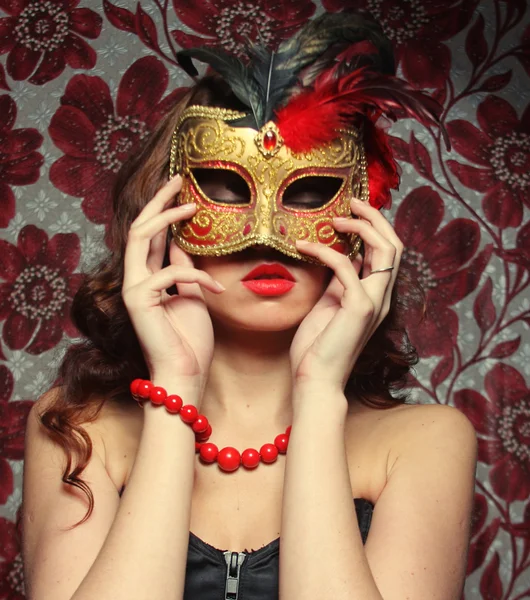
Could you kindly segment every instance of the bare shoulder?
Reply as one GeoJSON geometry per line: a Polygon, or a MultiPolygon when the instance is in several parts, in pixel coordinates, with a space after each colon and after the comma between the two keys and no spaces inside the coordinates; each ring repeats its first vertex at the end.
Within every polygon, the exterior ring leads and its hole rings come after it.
{"type": "Polygon", "coordinates": [[[380,497],[397,465],[412,460],[417,464],[422,461],[422,457],[432,457],[432,451],[446,452],[448,456],[467,455],[468,462],[473,462],[476,454],[476,437],[474,429],[468,418],[458,410],[450,406],[434,404],[401,404],[388,409],[377,409],[358,405],[354,405],[348,414],[346,426],[346,443],[351,481],[360,482],[355,485],[354,494],[368,499],[375,504],[380,497]]]}
{"type": "Polygon", "coordinates": [[[476,435],[473,426],[469,420],[462,412],[455,408],[447,405],[433,404],[423,404],[421,405],[404,405],[404,409],[390,414],[392,427],[394,431],[394,443],[399,450],[403,451],[425,443],[434,444],[463,444],[471,449],[476,446],[476,435]]]}
{"type": "Polygon", "coordinates": [[[122,404],[115,402],[106,402],[96,420],[84,426],[93,440],[97,440],[102,459],[109,476],[119,491],[128,480],[137,451],[140,440],[143,424],[143,412],[134,401],[129,404],[122,404]]]}
{"type": "MultiPolygon", "coordinates": [[[[93,509],[88,518],[89,496],[77,487],[65,484],[64,475],[74,467],[78,459],[74,455],[70,464],[64,447],[66,427],[65,422],[56,422],[51,436],[40,419],[60,398],[61,388],[55,388],[42,396],[33,406],[27,422],[25,444],[23,509],[23,545],[25,580],[28,598],[70,598],[94,561],[114,520],[120,501],[118,491],[127,466],[123,456],[132,448],[137,424],[134,414],[106,402],[94,421],[81,424],[92,444],[92,454],[84,460],[85,466],[80,476],[90,489],[93,509]],[[72,527],[86,518],[81,525],[72,527]]],[[[74,432],[73,439],[79,436],[74,432]]]]}
{"type": "MultiPolygon", "coordinates": [[[[104,401],[100,410],[95,419],[80,423],[81,428],[86,431],[92,444],[92,452],[104,467],[110,479],[118,491],[126,479],[135,457],[143,422],[143,413],[132,401],[130,405],[119,404],[113,401],[104,401]]],[[[61,392],[60,388],[53,388],[38,399],[33,406],[28,420],[27,433],[36,443],[48,444],[52,443],[47,432],[41,423],[41,418],[49,409],[53,408],[58,396],[61,392]]],[[[57,451],[57,458],[61,457],[62,453],[57,451]]]]}
{"type": "Polygon", "coordinates": [[[361,410],[356,431],[370,443],[370,447],[364,449],[364,454],[373,459],[372,470],[385,471],[379,478],[376,501],[368,539],[365,546],[366,556],[376,583],[383,597],[416,599],[431,597],[435,589],[440,597],[449,598],[460,597],[465,575],[466,557],[469,539],[475,477],[477,440],[473,426],[464,414],[449,405],[405,405],[386,410],[361,410]]]}
{"type": "Polygon", "coordinates": [[[441,435],[451,432],[451,438],[462,436],[472,441],[476,439],[473,426],[469,420],[462,412],[455,408],[447,405],[433,404],[401,404],[388,409],[378,409],[366,407],[357,407],[349,412],[347,425],[353,434],[359,434],[359,429],[376,434],[383,432],[389,442],[395,447],[405,447],[431,435],[436,431],[441,435]]]}

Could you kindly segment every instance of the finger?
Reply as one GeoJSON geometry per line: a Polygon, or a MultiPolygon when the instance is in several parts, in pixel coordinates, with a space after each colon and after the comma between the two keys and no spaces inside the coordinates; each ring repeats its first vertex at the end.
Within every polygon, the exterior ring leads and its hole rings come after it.
{"type": "Polygon", "coordinates": [[[153,237],[151,241],[146,263],[147,267],[152,274],[162,268],[167,246],[167,230],[162,230],[153,237]]]}
{"type": "Polygon", "coordinates": [[[167,206],[168,206],[175,196],[182,189],[182,177],[177,175],[171,179],[163,186],[160,189],[151,200],[147,203],[133,223],[138,225],[146,221],[162,211],[167,206]]]}
{"type": "Polygon", "coordinates": [[[375,314],[382,302],[383,291],[379,300],[371,298],[365,291],[359,279],[354,265],[348,257],[322,244],[312,243],[298,240],[295,245],[300,252],[311,255],[331,268],[335,274],[320,302],[325,303],[330,291],[334,289],[333,295],[338,296],[336,302],[341,308],[336,310],[319,337],[320,349],[322,353],[326,348],[331,349],[327,356],[323,354],[323,359],[336,362],[336,340],[340,339],[345,349],[364,345],[365,339],[371,330],[375,314]]]}
{"type": "MultiPolygon", "coordinates": [[[[345,220],[334,220],[334,225],[337,230],[344,232],[354,233],[360,236],[365,244],[367,251],[363,265],[363,279],[369,276],[372,270],[394,266],[396,271],[399,264],[399,257],[397,257],[397,250],[392,243],[374,228],[369,222],[358,219],[347,219],[345,220]]],[[[392,276],[393,271],[387,271],[389,278],[392,276]]]]}
{"type": "Polygon", "coordinates": [[[356,233],[362,238],[366,248],[365,259],[363,266],[362,279],[364,288],[371,297],[378,298],[383,291],[383,299],[379,309],[380,319],[384,318],[388,312],[391,300],[391,295],[397,276],[401,257],[401,253],[367,221],[363,221],[359,219],[348,219],[334,222],[335,227],[343,232],[356,233]],[[372,273],[373,270],[386,268],[393,265],[393,270],[372,273]]]}
{"type": "Polygon", "coordinates": [[[402,243],[391,224],[389,222],[379,210],[360,200],[353,198],[350,204],[352,213],[358,217],[367,221],[380,233],[394,245],[397,249],[402,248],[402,243]]]}
{"type": "MultiPolygon", "coordinates": [[[[348,304],[354,302],[360,291],[362,291],[358,275],[352,262],[346,255],[342,254],[331,248],[322,244],[296,240],[296,248],[302,253],[307,254],[316,258],[333,270],[336,279],[340,284],[345,292],[339,300],[343,307],[345,302],[348,304]]],[[[327,291],[341,295],[334,282],[331,281],[327,291]]]]}
{"type": "Polygon", "coordinates": [[[196,209],[196,205],[190,204],[165,210],[163,213],[154,216],[144,223],[131,226],[129,233],[125,251],[124,262],[125,273],[124,278],[127,282],[127,286],[135,285],[144,278],[149,272],[147,269],[147,262],[151,246],[152,238],[160,232],[165,232],[170,224],[191,217],[196,209]]]}
{"type": "MultiPolygon", "coordinates": [[[[183,268],[194,268],[194,264],[190,255],[180,248],[173,239],[170,244],[169,253],[170,263],[183,268]]],[[[200,286],[194,283],[184,283],[180,282],[177,286],[177,289],[179,296],[190,298],[196,298],[204,301],[204,296],[200,286]]]]}
{"type": "Polygon", "coordinates": [[[129,288],[124,288],[123,297],[126,305],[141,308],[148,308],[160,304],[160,293],[172,286],[176,284],[177,286],[182,283],[195,283],[215,293],[219,293],[225,290],[223,286],[207,273],[197,269],[182,268],[174,265],[169,265],[145,279],[138,284],[129,288]]]}

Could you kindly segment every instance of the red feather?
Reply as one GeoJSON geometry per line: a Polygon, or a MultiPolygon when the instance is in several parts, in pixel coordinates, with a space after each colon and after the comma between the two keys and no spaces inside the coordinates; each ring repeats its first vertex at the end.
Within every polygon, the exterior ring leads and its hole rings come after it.
{"type": "Polygon", "coordinates": [[[330,142],[336,138],[340,129],[355,126],[360,117],[366,117],[365,124],[364,141],[367,156],[371,204],[378,207],[390,205],[390,188],[397,188],[399,181],[398,167],[395,162],[384,131],[376,127],[375,123],[382,114],[393,120],[402,117],[412,117],[427,126],[439,125],[440,105],[402,80],[390,75],[379,74],[366,67],[359,68],[340,78],[336,79],[337,68],[333,67],[320,75],[315,81],[313,87],[302,92],[292,98],[287,105],[277,111],[276,122],[286,145],[295,153],[304,153],[330,142]]]}
{"type": "MultiPolygon", "coordinates": [[[[296,153],[309,151],[316,147],[326,144],[335,138],[338,130],[350,124],[355,115],[363,112],[361,103],[357,102],[354,94],[349,91],[345,93],[341,92],[339,86],[339,80],[332,79],[329,75],[334,69],[327,72],[329,80],[325,82],[320,75],[315,82],[314,87],[295,96],[289,101],[287,105],[277,111],[276,121],[286,145],[296,153]]],[[[358,77],[357,71],[351,75],[358,77]]]]}
{"type": "Polygon", "coordinates": [[[367,163],[368,178],[369,186],[369,199],[372,206],[378,209],[382,207],[389,209],[391,205],[391,198],[390,189],[398,189],[400,178],[400,168],[394,159],[393,154],[388,141],[388,137],[382,126],[377,126],[370,121],[366,120],[364,131],[364,146],[367,163]]]}
{"type": "Polygon", "coordinates": [[[356,116],[364,115],[373,119],[383,114],[396,121],[398,111],[400,116],[415,118],[426,126],[439,124],[439,115],[441,107],[433,100],[403,81],[393,76],[381,75],[363,67],[339,79],[333,79],[333,69],[324,73],[316,79],[313,88],[302,92],[291,99],[287,105],[277,111],[276,122],[287,145],[295,152],[304,152],[329,142],[336,137],[338,129],[351,126],[356,116]]]}

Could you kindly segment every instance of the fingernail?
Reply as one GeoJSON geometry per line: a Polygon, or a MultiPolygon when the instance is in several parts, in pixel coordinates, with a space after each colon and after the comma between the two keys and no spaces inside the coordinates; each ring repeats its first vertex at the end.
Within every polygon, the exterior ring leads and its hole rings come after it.
{"type": "Polygon", "coordinates": [[[188,210],[192,210],[192,209],[197,207],[196,203],[188,203],[181,205],[178,207],[186,211],[188,210]]]}
{"type": "Polygon", "coordinates": [[[351,220],[352,219],[350,219],[343,217],[335,217],[334,216],[333,221],[339,223],[344,223],[351,220]]]}
{"type": "Polygon", "coordinates": [[[305,240],[296,240],[296,244],[303,245],[307,245],[305,246],[309,245],[310,242],[309,242],[305,240]]]}
{"type": "Polygon", "coordinates": [[[224,291],[226,290],[225,286],[224,286],[219,282],[220,281],[214,280],[216,285],[220,290],[224,291]]]}
{"type": "Polygon", "coordinates": [[[179,174],[177,174],[172,177],[171,177],[170,181],[173,181],[178,179],[182,179],[181,175],[179,174]]]}

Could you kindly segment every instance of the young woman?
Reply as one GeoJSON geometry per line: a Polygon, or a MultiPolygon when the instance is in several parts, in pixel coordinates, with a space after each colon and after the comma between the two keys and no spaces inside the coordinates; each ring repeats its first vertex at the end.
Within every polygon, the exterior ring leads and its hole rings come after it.
{"type": "Polygon", "coordinates": [[[253,53],[254,72],[205,49],[186,54],[210,62],[219,75],[206,76],[167,116],[142,150],[129,161],[117,186],[109,242],[112,252],[108,262],[87,277],[76,298],[73,316],[86,341],[72,348],[62,364],[60,383],[36,402],[28,422],[24,490],[24,549],[28,600],[306,599],[361,600],[459,600],[464,581],[474,482],[476,440],[471,424],[459,411],[443,406],[407,404],[400,389],[415,358],[401,324],[402,312],[412,309],[412,286],[398,271],[403,245],[379,210],[397,177],[384,134],[373,123],[398,105],[425,122],[434,111],[418,109],[420,96],[388,73],[388,43],[374,24],[356,15],[318,19],[281,46],[263,83],[263,53],[253,53]]]}

